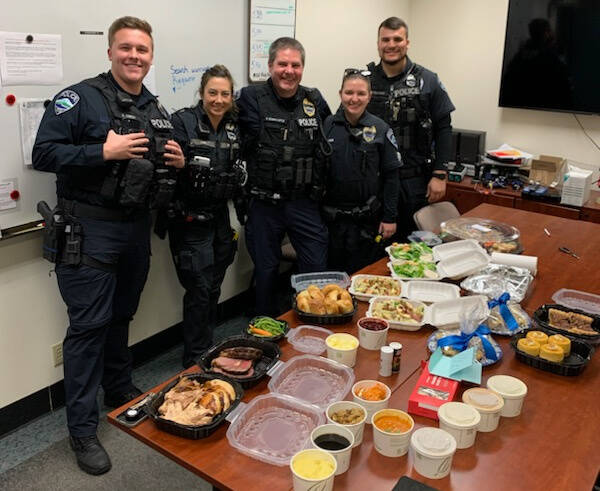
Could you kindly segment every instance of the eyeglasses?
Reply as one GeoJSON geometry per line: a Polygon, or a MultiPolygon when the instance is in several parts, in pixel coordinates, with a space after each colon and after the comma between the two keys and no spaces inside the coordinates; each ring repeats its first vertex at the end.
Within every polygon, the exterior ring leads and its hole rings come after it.
{"type": "Polygon", "coordinates": [[[344,79],[350,76],[355,75],[359,75],[365,78],[367,78],[371,75],[371,71],[354,68],[345,68],[343,77],[344,79]]]}

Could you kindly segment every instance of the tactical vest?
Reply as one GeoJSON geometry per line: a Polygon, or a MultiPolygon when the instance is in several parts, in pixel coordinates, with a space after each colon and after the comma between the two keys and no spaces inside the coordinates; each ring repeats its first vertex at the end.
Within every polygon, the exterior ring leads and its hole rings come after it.
{"type": "MultiPolygon", "coordinates": [[[[142,109],[138,108],[130,95],[122,91],[109,79],[108,74],[101,74],[83,82],[98,90],[103,97],[111,122],[111,127],[117,134],[129,134],[143,131],[149,140],[148,152],[142,157],[152,163],[154,174],[145,193],[147,197],[144,202],[127,205],[139,208],[165,206],[171,197],[166,195],[174,191],[175,177],[175,170],[165,166],[164,160],[165,146],[168,140],[173,139],[173,130],[167,111],[156,101],[149,103],[142,109]]],[[[100,195],[108,206],[122,205],[123,182],[126,177],[130,161],[116,161],[111,164],[86,174],[74,176],[69,183],[71,187],[100,195]]]]}
{"type": "Polygon", "coordinates": [[[204,111],[199,105],[191,109],[184,109],[179,111],[184,125],[188,141],[186,159],[188,163],[183,171],[179,175],[179,188],[186,208],[203,208],[239,196],[245,179],[245,170],[240,161],[240,136],[238,124],[232,119],[223,120],[216,133],[204,120],[204,111]]]}
{"type": "Polygon", "coordinates": [[[275,199],[289,199],[320,194],[321,182],[324,160],[319,153],[319,146],[324,140],[321,129],[322,122],[317,109],[312,90],[299,86],[298,96],[301,101],[292,111],[288,111],[278,103],[271,87],[267,83],[257,87],[257,96],[261,129],[258,138],[258,147],[249,173],[250,192],[255,195],[275,199]]]}
{"type": "Polygon", "coordinates": [[[422,95],[422,88],[423,82],[421,66],[414,64],[402,78],[392,84],[382,75],[382,71],[377,70],[374,63],[369,63],[368,68],[371,72],[370,76],[372,92],[372,97],[367,109],[373,114],[383,119],[389,124],[393,131],[401,154],[408,152],[415,153],[426,159],[432,159],[432,121],[427,98],[422,95]]]}

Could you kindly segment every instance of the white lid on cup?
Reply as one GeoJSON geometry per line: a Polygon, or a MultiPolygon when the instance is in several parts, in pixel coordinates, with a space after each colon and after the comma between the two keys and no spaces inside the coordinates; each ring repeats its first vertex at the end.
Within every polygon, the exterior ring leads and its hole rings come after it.
{"type": "Polygon", "coordinates": [[[411,444],[416,451],[425,456],[433,458],[444,458],[454,454],[457,447],[456,441],[452,435],[442,429],[429,427],[424,427],[416,430],[411,437],[411,444]]]}
{"type": "Polygon", "coordinates": [[[500,411],[504,405],[504,399],[498,393],[486,388],[472,388],[464,391],[462,398],[464,402],[476,408],[479,412],[486,413],[494,413],[500,411]]]}
{"type": "Polygon", "coordinates": [[[504,399],[518,399],[523,397],[526,395],[528,390],[526,384],[519,379],[515,377],[504,375],[496,375],[489,378],[487,382],[488,388],[500,394],[504,399]]]}
{"type": "Polygon", "coordinates": [[[458,429],[466,429],[476,427],[479,423],[481,419],[481,416],[477,409],[467,404],[459,402],[449,402],[440,406],[438,410],[438,415],[439,419],[449,426],[458,429]]]}

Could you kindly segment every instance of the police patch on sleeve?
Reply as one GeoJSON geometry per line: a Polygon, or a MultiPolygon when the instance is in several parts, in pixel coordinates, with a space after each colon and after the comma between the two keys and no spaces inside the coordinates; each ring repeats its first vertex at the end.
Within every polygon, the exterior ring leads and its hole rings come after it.
{"type": "Polygon", "coordinates": [[[59,115],[63,113],[68,111],[77,105],[80,99],[79,95],[75,92],[71,90],[63,90],[57,97],[54,104],[54,110],[56,115],[59,115]]]}
{"type": "Polygon", "coordinates": [[[386,134],[386,136],[390,142],[396,149],[397,151],[398,147],[397,142],[395,138],[395,136],[392,129],[390,128],[389,128],[386,134]]]}

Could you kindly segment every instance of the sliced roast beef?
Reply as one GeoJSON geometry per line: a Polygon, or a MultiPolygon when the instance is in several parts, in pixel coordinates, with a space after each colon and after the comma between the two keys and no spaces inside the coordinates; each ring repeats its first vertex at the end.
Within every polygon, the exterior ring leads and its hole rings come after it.
{"type": "Polygon", "coordinates": [[[240,374],[229,372],[226,371],[218,367],[213,365],[211,369],[214,372],[221,373],[232,378],[239,379],[244,379],[252,377],[254,374],[254,368],[251,367],[246,373],[240,374]]]}
{"type": "Polygon", "coordinates": [[[252,366],[252,360],[239,359],[220,356],[212,360],[211,364],[213,367],[217,367],[227,372],[237,374],[245,374],[252,366]]]}

